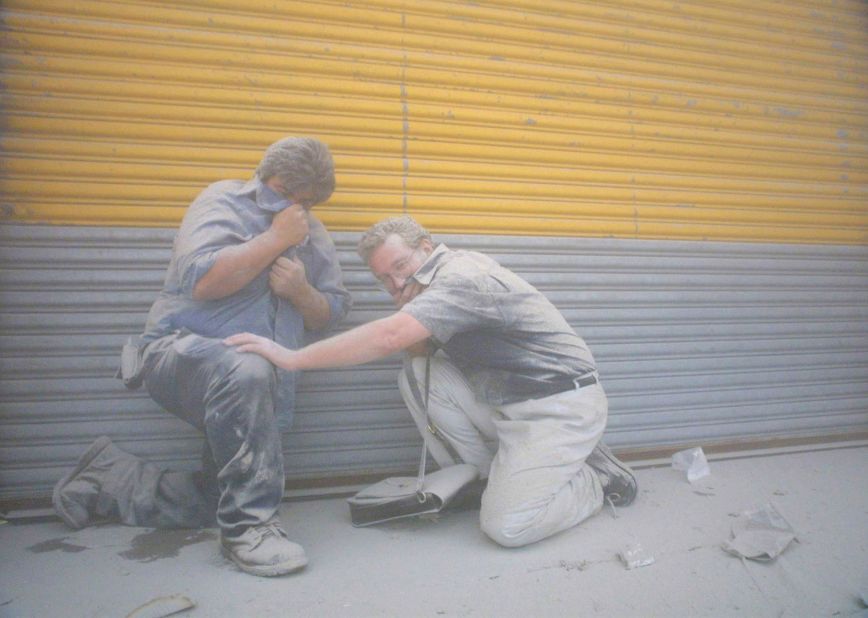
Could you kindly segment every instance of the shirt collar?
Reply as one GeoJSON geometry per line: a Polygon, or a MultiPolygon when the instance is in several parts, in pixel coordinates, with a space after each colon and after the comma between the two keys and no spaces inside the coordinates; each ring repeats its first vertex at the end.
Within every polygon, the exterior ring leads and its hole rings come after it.
{"type": "Polygon", "coordinates": [[[264,210],[276,213],[281,211],[292,204],[289,199],[273,190],[260,180],[258,176],[254,176],[241,188],[241,194],[255,196],[256,205],[264,210]]]}
{"type": "Polygon", "coordinates": [[[414,274],[413,278],[421,284],[426,286],[430,285],[437,271],[442,265],[444,256],[451,251],[443,242],[436,246],[432,252],[414,274]]]}

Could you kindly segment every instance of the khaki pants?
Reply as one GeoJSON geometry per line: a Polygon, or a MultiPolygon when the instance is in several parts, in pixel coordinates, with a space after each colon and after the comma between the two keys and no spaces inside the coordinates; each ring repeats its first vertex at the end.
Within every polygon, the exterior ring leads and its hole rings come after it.
{"type": "MultiPolygon", "coordinates": [[[[441,467],[461,462],[474,464],[489,481],[482,500],[480,519],[482,530],[497,543],[511,548],[529,544],[576,525],[599,511],[603,503],[603,493],[598,477],[584,462],[602,436],[605,427],[608,407],[605,393],[600,383],[543,398],[496,406],[477,401],[468,383],[457,367],[441,354],[431,358],[428,415],[449,448],[435,439],[428,439],[430,453],[441,467]]],[[[399,378],[399,389],[420,432],[427,431],[423,404],[413,392],[424,393],[425,358],[410,359],[411,370],[402,372],[399,378]],[[409,383],[414,376],[416,385],[409,383]]]]}

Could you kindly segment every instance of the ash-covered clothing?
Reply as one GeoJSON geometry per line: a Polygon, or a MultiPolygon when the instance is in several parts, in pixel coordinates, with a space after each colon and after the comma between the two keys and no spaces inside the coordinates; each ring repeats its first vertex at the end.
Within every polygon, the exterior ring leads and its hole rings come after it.
{"type": "MultiPolygon", "coordinates": [[[[269,272],[267,268],[245,287],[228,297],[207,301],[192,300],[192,293],[196,285],[214,264],[220,249],[244,243],[268,230],[274,215],[290,205],[288,200],[255,177],[249,181],[229,180],[215,183],[206,188],[189,207],[176,237],[163,289],[151,309],[142,339],[147,343],[173,333],[188,331],[204,337],[219,339],[241,332],[249,332],[272,339],[287,348],[296,349],[305,344],[305,330],[302,316],[290,301],[274,295],[269,286],[269,272]]],[[[283,252],[285,257],[297,256],[304,264],[308,281],[326,297],[330,310],[330,319],[325,329],[329,329],[341,321],[350,308],[351,299],[342,282],[342,274],[333,242],[322,224],[310,213],[308,242],[283,252]]],[[[295,374],[278,368],[278,383],[275,406],[282,427],[289,426],[294,407],[295,374]]]]}
{"type": "MultiPolygon", "coordinates": [[[[302,346],[305,336],[303,317],[290,302],[271,293],[268,268],[237,293],[214,301],[193,301],[192,290],[215,262],[219,249],[243,243],[268,230],[274,214],[289,206],[289,202],[255,178],[248,182],[223,180],[206,188],[189,207],[175,241],[164,288],[151,309],[143,339],[147,344],[143,356],[141,377],[151,397],[168,411],[202,431],[205,436],[201,472],[163,471],[149,463],[129,456],[119,468],[102,507],[103,514],[120,518],[123,523],[163,527],[181,527],[219,524],[223,535],[241,535],[246,529],[272,520],[282,500],[285,476],[280,429],[289,427],[294,409],[295,373],[278,369],[259,355],[241,353],[221,341],[227,336],[245,331],[267,337],[291,349],[302,346]]],[[[308,281],[327,297],[331,312],[329,327],[340,321],[350,308],[350,298],[343,286],[335,248],[322,224],[311,216],[309,242],[285,251],[284,257],[298,256],[304,264],[308,281]]]]}
{"type": "Polygon", "coordinates": [[[135,525],[156,525],[154,518],[163,527],[198,527],[216,521],[225,535],[242,534],[247,527],[264,524],[273,517],[282,499],[285,479],[281,437],[274,412],[277,375],[271,363],[258,355],[239,353],[218,339],[202,337],[191,333],[165,336],[149,345],[145,354],[145,385],[151,397],[165,409],[203,432],[205,436],[201,473],[175,472],[172,476],[175,493],[162,480],[155,486],[142,478],[129,479],[134,490],[128,490],[137,517],[135,525]],[[191,514],[189,505],[196,505],[191,514]]]}
{"type": "Polygon", "coordinates": [[[281,439],[274,414],[273,398],[276,375],[271,364],[259,355],[238,353],[220,340],[188,333],[167,335],[151,343],[145,353],[145,385],[152,398],[168,411],[202,431],[206,435],[200,471],[168,470],[113,447],[113,460],[103,474],[93,514],[129,525],[162,528],[194,528],[220,525],[222,535],[241,535],[247,528],[271,521],[283,497],[284,471],[281,439]]]}
{"type": "Polygon", "coordinates": [[[449,249],[440,243],[413,277],[428,288],[400,309],[412,316],[432,332],[433,337],[469,381],[478,399],[495,405],[512,403],[546,396],[558,390],[553,385],[595,371],[593,356],[585,343],[568,324],[562,315],[543,294],[527,282],[489,257],[477,252],[449,249]]]}
{"type": "Polygon", "coordinates": [[[603,493],[599,477],[585,462],[605,431],[608,407],[606,395],[599,381],[572,382],[575,377],[595,372],[594,360],[584,341],[573,331],[559,311],[534,287],[487,256],[471,251],[453,251],[439,244],[413,277],[427,288],[401,309],[426,326],[443,349],[431,358],[429,368],[423,358],[408,359],[399,377],[400,392],[435,461],[442,467],[461,462],[474,465],[487,481],[479,517],[482,531],[500,545],[515,547],[532,543],[578,524],[602,509],[603,493]],[[427,374],[429,386],[427,406],[420,395],[427,374]],[[436,439],[427,434],[431,425],[437,428],[436,439]]]}
{"type": "Polygon", "coordinates": [[[431,360],[430,371],[426,371],[426,360],[421,357],[409,358],[399,376],[399,387],[403,398],[430,452],[441,468],[457,463],[473,464],[487,481],[480,513],[480,525],[483,532],[500,545],[515,547],[535,542],[576,525],[600,511],[603,503],[603,492],[599,478],[585,461],[600,439],[605,428],[608,408],[606,395],[599,383],[564,391],[547,397],[508,404],[494,405],[478,401],[461,371],[439,352],[431,360]],[[427,409],[421,397],[426,373],[429,373],[430,389],[427,409]],[[429,423],[437,428],[437,439],[428,432],[429,423]]]}

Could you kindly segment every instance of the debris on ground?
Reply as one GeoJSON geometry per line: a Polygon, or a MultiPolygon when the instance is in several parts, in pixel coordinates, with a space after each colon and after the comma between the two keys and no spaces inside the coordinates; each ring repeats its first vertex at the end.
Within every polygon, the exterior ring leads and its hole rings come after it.
{"type": "Polygon", "coordinates": [[[0,512],[0,516],[4,521],[10,524],[24,524],[46,522],[59,520],[53,508],[30,508],[28,509],[16,509],[0,512]]]}
{"type": "Polygon", "coordinates": [[[686,472],[688,482],[692,482],[710,475],[710,469],[705,455],[701,447],[696,447],[674,453],[672,456],[672,467],[677,470],[686,472]]]}
{"type": "Polygon", "coordinates": [[[129,613],[126,618],[162,618],[173,615],[194,607],[195,603],[185,595],[172,595],[153,599],[129,613]]]}
{"type": "Polygon", "coordinates": [[[701,486],[694,488],[693,493],[697,495],[708,497],[715,496],[716,494],[713,487],[705,485],[707,486],[701,486]]]}
{"type": "Polygon", "coordinates": [[[654,557],[647,553],[639,543],[632,543],[624,547],[618,552],[618,556],[625,565],[628,570],[646,566],[653,564],[655,561],[654,557]]]}
{"type": "Polygon", "coordinates": [[[775,508],[772,504],[768,503],[763,506],[743,513],[733,522],[731,530],[732,534],[732,539],[723,543],[722,548],[729,553],[744,558],[763,561],[771,561],[781,554],[796,537],[796,533],[791,526],[775,508]]]}
{"type": "Polygon", "coordinates": [[[855,614],[853,615],[859,618],[868,618],[868,591],[860,595],[859,600],[863,609],[855,614]]]}

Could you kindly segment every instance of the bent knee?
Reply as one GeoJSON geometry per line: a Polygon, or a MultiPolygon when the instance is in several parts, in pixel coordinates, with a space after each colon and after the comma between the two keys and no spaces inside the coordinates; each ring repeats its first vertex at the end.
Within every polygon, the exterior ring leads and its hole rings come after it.
{"type": "Polygon", "coordinates": [[[508,527],[493,525],[487,525],[483,524],[481,527],[482,531],[492,540],[499,545],[508,548],[517,548],[534,542],[538,539],[530,539],[524,534],[514,534],[508,527]]]}
{"type": "Polygon", "coordinates": [[[504,547],[512,548],[519,547],[535,542],[539,537],[534,534],[532,528],[533,517],[529,517],[527,513],[503,513],[493,512],[484,505],[480,515],[480,527],[484,534],[496,543],[504,547]]]}
{"type": "Polygon", "coordinates": [[[260,390],[273,388],[276,382],[276,375],[273,365],[268,361],[259,355],[236,353],[230,364],[226,368],[226,373],[223,377],[241,391],[251,389],[260,390]]]}
{"type": "Polygon", "coordinates": [[[275,373],[273,365],[267,359],[255,354],[240,354],[232,376],[240,382],[250,382],[258,384],[274,381],[275,377],[275,373]]]}

